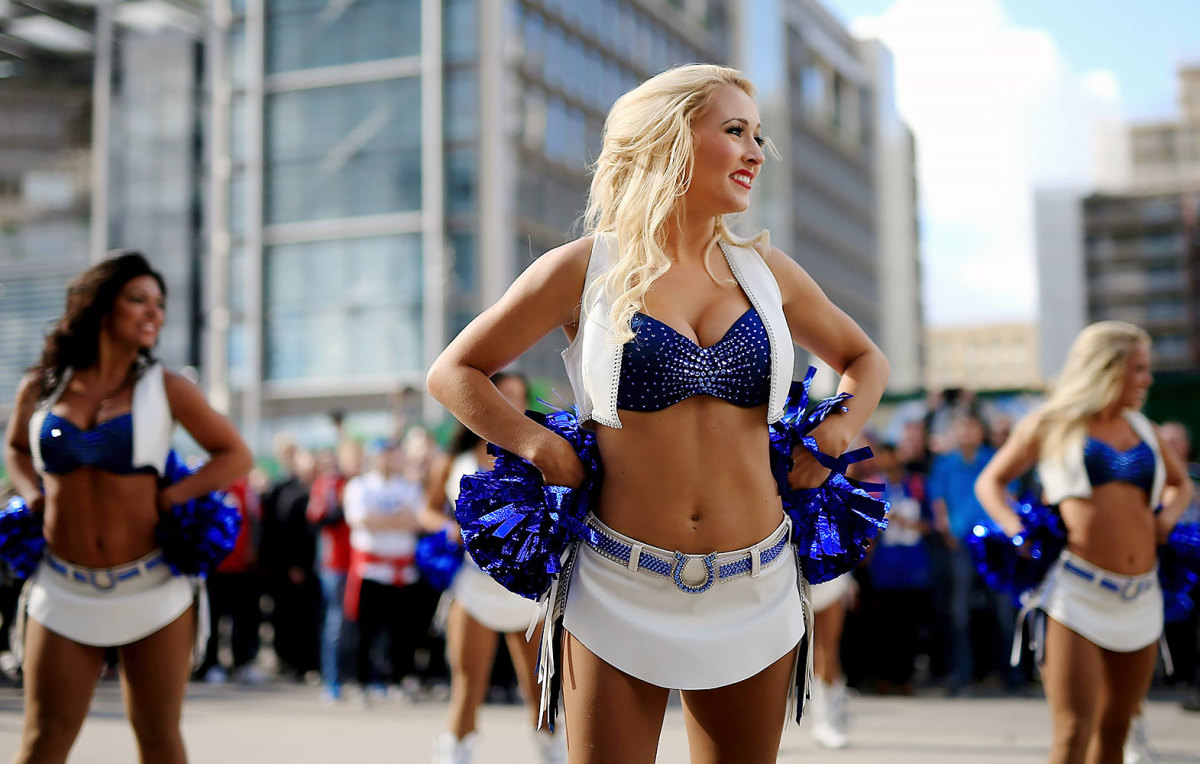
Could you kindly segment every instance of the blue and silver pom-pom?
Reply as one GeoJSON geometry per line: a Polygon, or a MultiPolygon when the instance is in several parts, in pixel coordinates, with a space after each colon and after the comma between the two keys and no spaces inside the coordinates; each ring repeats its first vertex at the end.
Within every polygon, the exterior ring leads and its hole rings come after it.
{"type": "Polygon", "coordinates": [[[1200,576],[1200,523],[1180,523],[1173,529],[1166,543],[1159,547],[1159,579],[1164,599],[1164,617],[1167,622],[1178,622],[1186,619],[1196,604],[1193,599],[1200,576]]]}
{"type": "Polygon", "coordinates": [[[16,577],[22,579],[28,578],[36,569],[44,553],[46,542],[43,533],[43,513],[31,511],[21,497],[17,496],[10,499],[0,514],[0,558],[11,570],[16,577]]]}
{"type": "Polygon", "coordinates": [[[529,411],[526,415],[569,441],[585,467],[585,480],[578,489],[544,485],[540,471],[526,460],[491,444],[488,451],[496,457],[493,470],[463,476],[456,512],[466,549],[481,569],[508,590],[535,601],[548,590],[561,569],[562,556],[571,542],[584,536],[588,531],[584,520],[594,506],[602,471],[594,432],[580,427],[574,411],[564,410],[546,414],[529,411]]]}
{"type": "Polygon", "coordinates": [[[966,543],[977,570],[992,589],[1010,595],[1016,604],[1020,605],[1022,593],[1037,588],[1066,545],[1066,530],[1055,508],[1045,505],[1034,494],[1026,494],[1013,508],[1022,523],[1023,531],[1011,538],[991,523],[975,525],[966,543]]]}
{"type": "Polygon", "coordinates": [[[417,542],[415,554],[415,563],[423,578],[435,588],[441,590],[449,589],[464,559],[464,546],[450,540],[446,528],[421,537],[417,542]]]}
{"type": "MultiPolygon", "coordinates": [[[[206,575],[216,568],[235,546],[242,520],[237,507],[228,503],[223,492],[212,492],[172,506],[168,512],[161,514],[154,534],[174,575],[206,575]]],[[[172,485],[193,473],[173,449],[168,455],[165,471],[160,480],[160,486],[172,485]]]]}
{"type": "Polygon", "coordinates": [[[871,457],[870,448],[857,449],[835,458],[821,452],[811,432],[830,415],[847,409],[841,404],[852,396],[844,393],[818,402],[811,411],[807,411],[810,387],[817,369],[809,367],[805,379],[792,385],[783,417],[770,426],[771,463],[785,511],[793,523],[793,540],[805,579],[812,585],[828,581],[853,569],[866,555],[871,542],[887,525],[888,503],[873,496],[868,492],[882,490],[881,486],[855,480],[845,475],[848,466],[871,457]],[[788,475],[794,466],[793,453],[796,447],[803,447],[823,466],[832,471],[829,478],[817,488],[793,490],[788,484],[788,475]]]}

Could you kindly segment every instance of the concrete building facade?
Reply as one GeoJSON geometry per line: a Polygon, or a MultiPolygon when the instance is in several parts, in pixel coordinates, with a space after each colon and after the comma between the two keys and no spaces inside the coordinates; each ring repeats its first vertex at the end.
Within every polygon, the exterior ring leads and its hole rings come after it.
{"type": "Polygon", "coordinates": [[[1042,388],[1043,380],[1038,371],[1038,333],[1036,324],[1015,323],[955,328],[929,329],[926,341],[929,351],[926,385],[929,390],[960,388],[976,391],[1029,390],[1042,388]]]}

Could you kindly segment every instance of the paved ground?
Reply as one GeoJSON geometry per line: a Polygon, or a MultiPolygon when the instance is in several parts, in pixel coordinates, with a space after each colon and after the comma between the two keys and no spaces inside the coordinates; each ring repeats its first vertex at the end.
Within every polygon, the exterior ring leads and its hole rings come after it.
{"type": "MultiPolygon", "coordinates": [[[[185,731],[192,762],[261,762],[363,764],[379,763],[426,764],[446,710],[444,702],[411,702],[389,699],[365,709],[347,701],[332,707],[321,704],[316,688],[299,685],[273,684],[256,688],[193,684],[185,711],[185,731]]],[[[785,734],[779,762],[832,762],[836,764],[901,764],[911,763],[1004,764],[1045,761],[1050,728],[1042,699],[977,698],[953,699],[925,696],[914,698],[861,697],[853,700],[852,748],[836,752],[820,750],[811,742],[806,728],[790,727],[785,734]]],[[[101,683],[93,710],[71,757],[72,764],[121,764],[137,761],[132,736],[125,721],[117,685],[101,683]]],[[[1158,764],[1200,764],[1200,714],[1182,712],[1174,700],[1164,699],[1148,703],[1148,716],[1158,764]]],[[[476,764],[526,764],[534,759],[531,744],[523,728],[523,713],[519,707],[488,705],[482,711],[483,744],[476,764]]],[[[0,760],[7,760],[16,745],[20,731],[21,700],[18,691],[0,688],[0,760]]],[[[659,764],[686,763],[687,755],[680,711],[674,706],[668,714],[660,749],[659,764]]]]}

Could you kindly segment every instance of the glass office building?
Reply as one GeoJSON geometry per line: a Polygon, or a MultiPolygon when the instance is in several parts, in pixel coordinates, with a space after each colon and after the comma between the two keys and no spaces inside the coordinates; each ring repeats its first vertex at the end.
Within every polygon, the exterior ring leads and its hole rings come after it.
{"type": "MultiPolygon", "coordinates": [[[[409,407],[403,414],[437,421],[441,409],[424,395],[424,372],[449,339],[496,298],[534,257],[570,238],[585,201],[588,163],[598,152],[604,115],[619,94],[673,63],[728,59],[724,2],[452,0],[219,0],[214,4],[209,42],[212,119],[209,247],[205,374],[211,390],[263,447],[272,433],[288,428],[313,443],[333,436],[327,412],[346,411],[359,432],[384,434],[391,425],[388,408],[409,407]]],[[[565,342],[553,337],[522,360],[523,370],[565,388],[557,353],[565,342]]]]}
{"type": "Polygon", "coordinates": [[[0,416],[7,416],[18,379],[38,358],[46,331],[65,306],[65,287],[71,277],[114,246],[142,250],[163,274],[169,289],[169,310],[157,354],[175,369],[199,362],[201,322],[198,312],[198,278],[202,258],[200,187],[201,44],[202,8],[200,0],[95,3],[55,0],[32,4],[0,3],[0,416]]]}

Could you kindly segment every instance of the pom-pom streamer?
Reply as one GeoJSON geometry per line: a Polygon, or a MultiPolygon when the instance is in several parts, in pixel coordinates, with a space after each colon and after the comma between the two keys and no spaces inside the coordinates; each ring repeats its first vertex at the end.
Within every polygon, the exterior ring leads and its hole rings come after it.
{"type": "Polygon", "coordinates": [[[871,449],[865,447],[835,457],[822,453],[810,433],[830,415],[846,410],[842,403],[852,397],[847,392],[822,400],[806,413],[811,385],[816,370],[811,366],[803,382],[793,383],[783,417],[770,426],[771,463],[785,511],[792,521],[792,537],[805,579],[811,584],[823,583],[849,571],[866,556],[870,543],[887,525],[888,503],[873,496],[868,492],[882,490],[882,486],[858,481],[846,476],[845,471],[850,465],[872,457],[871,449]],[[831,472],[825,482],[816,488],[793,490],[788,484],[788,475],[794,466],[793,452],[796,447],[802,447],[831,472]]]}
{"type": "MultiPolygon", "coordinates": [[[[192,575],[205,576],[219,565],[235,546],[242,520],[238,509],[227,502],[223,492],[212,492],[172,506],[168,512],[161,513],[155,533],[168,565],[175,575],[192,575]]],[[[160,487],[176,483],[193,473],[173,449],[168,456],[166,468],[160,480],[160,487]]]]}
{"type": "Polygon", "coordinates": [[[8,566],[16,577],[23,579],[28,578],[36,569],[44,553],[46,543],[43,533],[43,513],[31,511],[21,497],[17,496],[10,499],[4,509],[0,511],[0,557],[8,566]]]}

